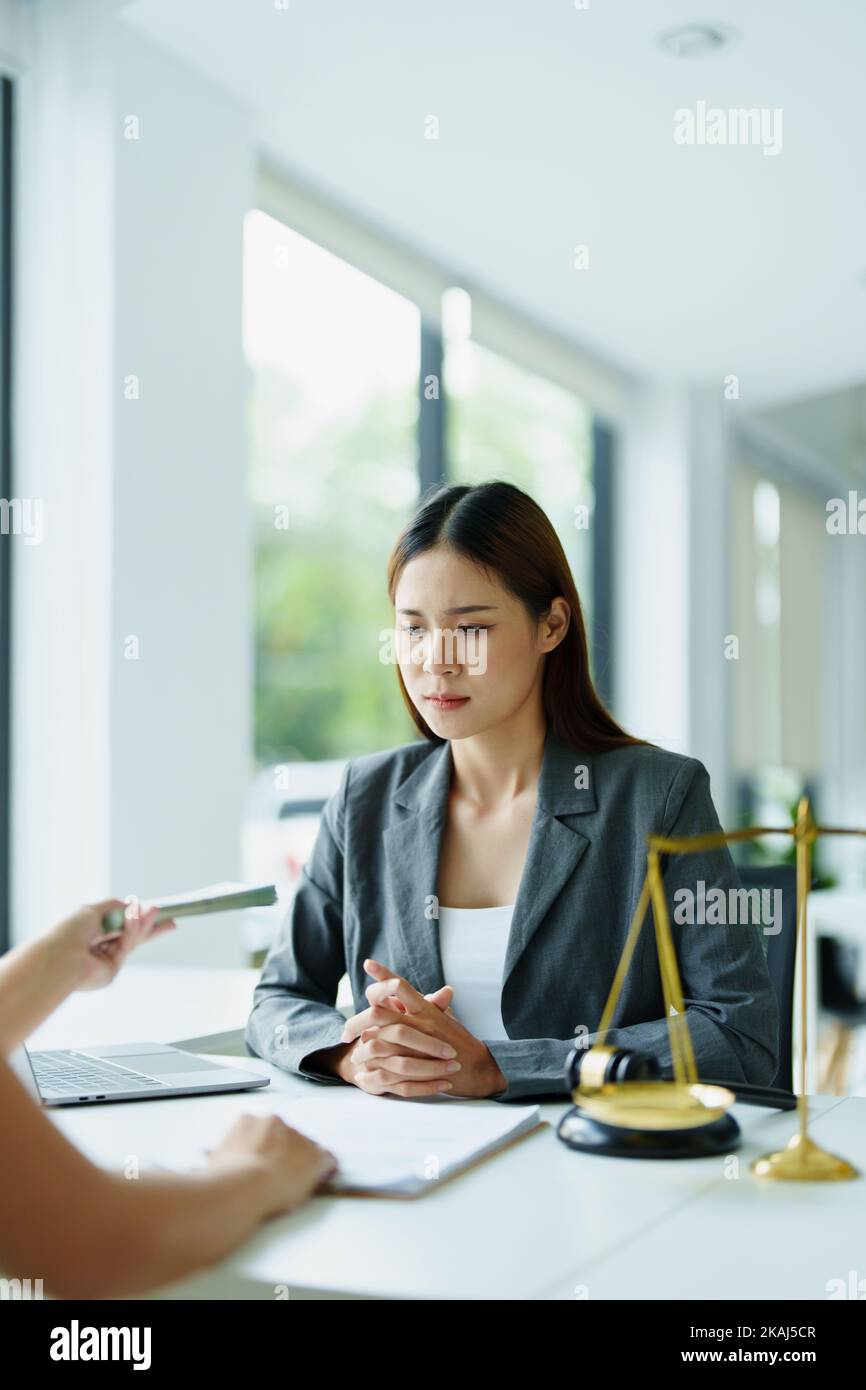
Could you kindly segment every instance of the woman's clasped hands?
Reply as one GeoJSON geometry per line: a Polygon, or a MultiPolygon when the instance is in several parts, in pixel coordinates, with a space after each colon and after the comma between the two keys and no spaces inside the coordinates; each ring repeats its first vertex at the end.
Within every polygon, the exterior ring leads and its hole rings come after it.
{"type": "Polygon", "coordinates": [[[348,1020],[340,1042],[348,1045],[338,1067],[340,1077],[372,1095],[393,1094],[406,1098],[424,1096],[445,1092],[454,1096],[482,1098],[506,1089],[507,1082],[487,1046],[462,1025],[450,1006],[454,991],[447,985],[429,995],[423,995],[404,978],[393,974],[384,964],[368,958],[363,967],[376,981],[365,990],[369,1006],[348,1020]]]}

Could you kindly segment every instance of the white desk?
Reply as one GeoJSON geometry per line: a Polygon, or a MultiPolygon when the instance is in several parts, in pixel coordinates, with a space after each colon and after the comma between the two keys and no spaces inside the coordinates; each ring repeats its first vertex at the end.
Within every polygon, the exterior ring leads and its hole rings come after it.
{"type": "MultiPolygon", "coordinates": [[[[864,1276],[864,1189],[866,1178],[827,1185],[759,1181],[750,1176],[745,1158],[759,1151],[750,1137],[741,1150],[741,1177],[729,1180],[717,1177],[695,1200],[686,1201],[660,1223],[648,1226],[620,1249],[609,1250],[584,1271],[590,1297],[598,1299],[826,1300],[833,1281],[840,1281],[849,1291],[852,1271],[860,1281],[864,1276]]],[[[812,1117],[811,1136],[822,1146],[845,1157],[866,1175],[866,1099],[823,1097],[830,1102],[812,1117]]],[[[761,1145],[778,1148],[791,1132],[791,1116],[787,1114],[761,1126],[761,1145]]],[[[558,1280],[544,1290],[544,1297],[565,1298],[574,1296],[566,1281],[558,1280]]]]}
{"type": "MultiPolygon", "coordinates": [[[[215,1270],[161,1291],[161,1297],[275,1297],[275,1287],[287,1285],[291,1297],[432,1298],[719,1298],[826,1297],[826,1281],[862,1267],[863,1181],[826,1187],[760,1183],[747,1172],[751,1158],[784,1142],[796,1128],[796,1115],[739,1105],[734,1111],[743,1131],[739,1179],[725,1178],[729,1158],[672,1162],[604,1159],[567,1150],[555,1137],[555,1124],[566,1106],[548,1103],[541,1112],[552,1124],[415,1201],[318,1196],[298,1213],[270,1222],[215,1270]]],[[[52,1112],[58,1125],[95,1159],[113,1164],[132,1153],[154,1153],[187,1125],[202,1141],[223,1131],[232,1116],[266,1103],[268,1092],[86,1107],[52,1112]]],[[[814,1100],[815,1135],[866,1171],[866,1101],[823,1096],[814,1100]]],[[[326,1104],[330,1089],[292,1077],[257,1059],[245,1058],[243,1065],[271,1076],[273,1090],[318,1097],[326,1104]]],[[[88,1020],[89,1041],[110,1041],[96,1017],[99,995],[94,994],[88,1020]]],[[[136,1031],[130,1016],[128,1037],[154,1037],[154,1028],[136,1031]]],[[[158,1039],[172,1042],[189,1031],[176,1026],[158,1039]]],[[[139,990],[139,1009],[153,1017],[139,990]]],[[[57,1043],[82,1043],[80,1034],[57,1043]]],[[[192,984],[200,972],[184,973],[192,984]]]]}

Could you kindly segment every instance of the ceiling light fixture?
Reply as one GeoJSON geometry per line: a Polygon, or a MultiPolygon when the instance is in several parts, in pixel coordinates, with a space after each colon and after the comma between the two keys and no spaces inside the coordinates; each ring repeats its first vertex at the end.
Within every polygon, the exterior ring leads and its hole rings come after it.
{"type": "Polygon", "coordinates": [[[660,48],[670,55],[680,58],[691,58],[702,57],[718,53],[730,45],[739,37],[735,30],[726,25],[718,24],[690,23],[673,28],[659,35],[657,41],[660,48]]]}

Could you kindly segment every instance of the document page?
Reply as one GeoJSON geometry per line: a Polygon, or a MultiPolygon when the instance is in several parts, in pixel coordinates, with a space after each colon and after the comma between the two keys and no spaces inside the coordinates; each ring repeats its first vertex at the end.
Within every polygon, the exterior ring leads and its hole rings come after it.
{"type": "Polygon", "coordinates": [[[152,1151],[151,1166],[174,1171],[187,1171],[204,1163],[206,1150],[214,1146],[237,1113],[278,1114],[284,1121],[335,1153],[341,1168],[325,1189],[333,1192],[413,1196],[538,1126],[539,1106],[499,1107],[486,1102],[441,1096],[411,1100],[394,1097],[372,1097],[356,1089],[334,1089],[314,1097],[286,1098],[261,1093],[209,1099],[206,1107],[201,1108],[195,1135],[173,1134],[152,1151]]]}

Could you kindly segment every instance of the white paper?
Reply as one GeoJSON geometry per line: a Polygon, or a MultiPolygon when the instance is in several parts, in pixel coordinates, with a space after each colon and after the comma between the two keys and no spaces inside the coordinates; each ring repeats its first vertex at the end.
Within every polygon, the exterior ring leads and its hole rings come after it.
{"type": "MultiPolygon", "coordinates": [[[[410,1100],[394,1097],[372,1097],[354,1088],[322,1096],[283,1099],[271,1096],[245,1097],[245,1107],[250,1113],[277,1114],[286,1122],[334,1153],[340,1168],[328,1185],[333,1192],[348,1189],[387,1194],[415,1194],[535,1126],[538,1121],[539,1106],[498,1108],[487,1103],[467,1101],[455,1104],[455,1098],[437,1097],[410,1100]]],[[[219,1114],[208,1105],[207,1132],[185,1146],[180,1138],[154,1157],[154,1166],[185,1172],[204,1163],[206,1150],[218,1142],[227,1127],[225,1114],[219,1114]]]]}

